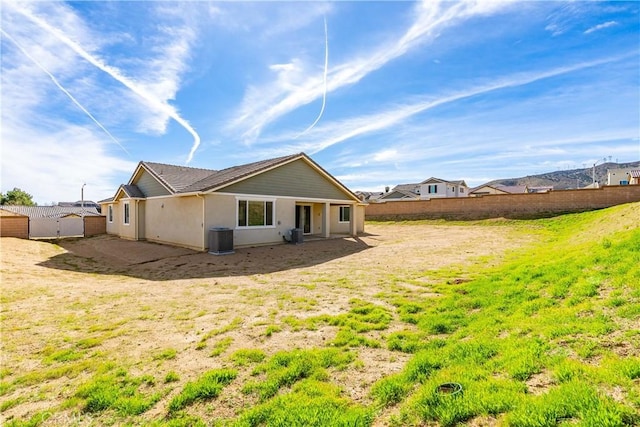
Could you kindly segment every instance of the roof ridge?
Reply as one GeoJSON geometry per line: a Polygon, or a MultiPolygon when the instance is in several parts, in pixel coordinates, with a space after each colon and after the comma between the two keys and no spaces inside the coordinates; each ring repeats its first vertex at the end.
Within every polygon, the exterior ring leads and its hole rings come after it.
{"type": "Polygon", "coordinates": [[[177,168],[182,168],[200,170],[206,171],[217,172],[217,170],[206,168],[201,168],[189,166],[172,164],[168,163],[155,162],[145,161],[141,161],[142,164],[149,165],[167,166],[177,168]]]}

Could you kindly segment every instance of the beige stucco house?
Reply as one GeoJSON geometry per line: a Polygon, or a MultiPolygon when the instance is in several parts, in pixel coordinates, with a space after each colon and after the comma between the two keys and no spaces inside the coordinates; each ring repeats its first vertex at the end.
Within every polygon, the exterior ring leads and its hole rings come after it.
{"type": "Polygon", "coordinates": [[[384,193],[378,200],[379,202],[396,201],[419,200],[427,200],[432,198],[465,197],[469,197],[469,189],[464,180],[454,181],[449,181],[432,177],[420,183],[410,184],[401,184],[396,186],[390,191],[384,193]]]}
{"type": "Polygon", "coordinates": [[[433,198],[464,197],[469,197],[469,188],[464,180],[449,181],[433,177],[432,177],[420,183],[420,199],[427,200],[433,198]]]}
{"type": "Polygon", "coordinates": [[[232,229],[234,247],[282,243],[290,238],[292,229],[302,230],[304,235],[325,238],[337,235],[355,236],[364,231],[364,204],[347,188],[304,153],[292,155],[228,168],[219,171],[140,161],[127,185],[121,185],[112,198],[100,201],[102,212],[107,218],[107,233],[134,240],[145,240],[208,251],[210,229],[232,229]]]}

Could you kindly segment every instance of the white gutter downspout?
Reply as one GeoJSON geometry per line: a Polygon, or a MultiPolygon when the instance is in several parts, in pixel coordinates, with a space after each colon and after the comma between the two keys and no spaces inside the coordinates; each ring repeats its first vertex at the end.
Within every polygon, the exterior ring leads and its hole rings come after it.
{"type": "Polygon", "coordinates": [[[206,235],[204,227],[205,223],[205,213],[206,215],[205,206],[206,208],[205,200],[206,200],[202,195],[201,193],[196,193],[196,197],[202,199],[202,221],[201,225],[202,229],[202,239],[201,250],[205,252],[206,246],[206,235]]]}

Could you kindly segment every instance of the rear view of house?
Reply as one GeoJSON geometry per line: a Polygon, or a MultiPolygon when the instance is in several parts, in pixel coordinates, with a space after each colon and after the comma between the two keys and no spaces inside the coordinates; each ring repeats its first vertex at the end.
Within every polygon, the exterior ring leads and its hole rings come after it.
{"type": "Polygon", "coordinates": [[[337,235],[354,236],[364,231],[364,207],[358,197],[306,155],[302,153],[228,168],[219,171],[148,162],[140,162],[127,184],[119,186],[113,198],[101,201],[102,211],[107,217],[107,233],[134,240],[145,240],[204,250],[209,249],[208,236],[211,229],[227,229],[233,232],[233,243],[235,247],[280,243],[291,238],[293,229],[298,233],[325,238],[337,235]]]}

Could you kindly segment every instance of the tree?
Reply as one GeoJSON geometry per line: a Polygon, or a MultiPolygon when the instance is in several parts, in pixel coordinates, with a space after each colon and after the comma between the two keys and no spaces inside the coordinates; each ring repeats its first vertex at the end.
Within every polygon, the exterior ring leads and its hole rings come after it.
{"type": "Polygon", "coordinates": [[[32,197],[33,196],[18,188],[13,188],[15,189],[6,192],[6,194],[0,193],[0,205],[15,205],[32,206],[36,206],[36,203],[32,201],[32,197]]]}

